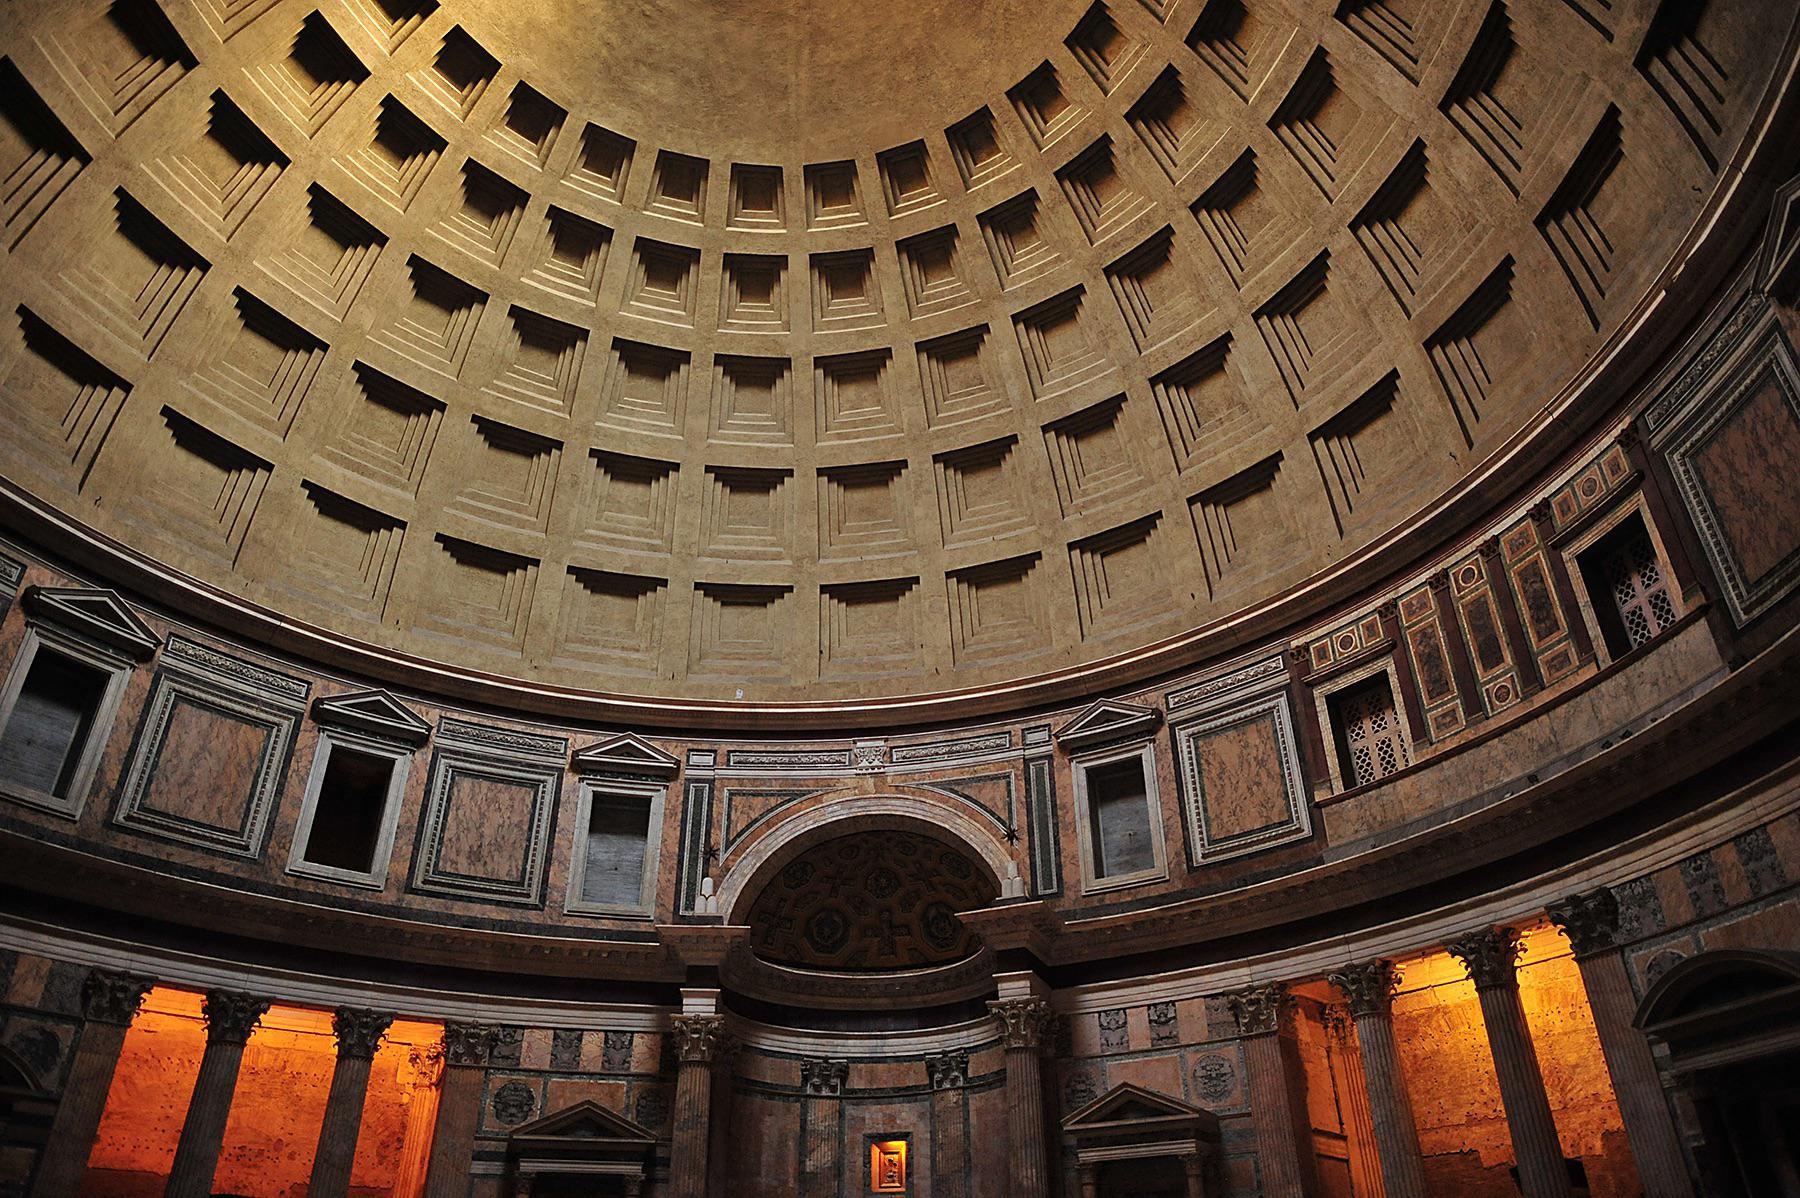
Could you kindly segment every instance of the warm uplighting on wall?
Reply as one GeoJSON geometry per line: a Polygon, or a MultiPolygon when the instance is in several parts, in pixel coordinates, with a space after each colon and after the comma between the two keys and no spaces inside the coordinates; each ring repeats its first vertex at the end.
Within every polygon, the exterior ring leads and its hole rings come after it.
{"type": "Polygon", "coordinates": [[[903,1139],[874,1141],[870,1142],[870,1192],[877,1194],[905,1193],[907,1189],[907,1141],[903,1139]]]}

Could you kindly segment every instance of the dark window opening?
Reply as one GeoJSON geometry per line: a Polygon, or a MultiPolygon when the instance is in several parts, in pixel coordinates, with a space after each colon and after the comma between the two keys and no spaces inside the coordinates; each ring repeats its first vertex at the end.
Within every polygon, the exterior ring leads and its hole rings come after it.
{"type": "Polygon", "coordinates": [[[585,902],[615,906],[642,906],[645,859],[649,832],[650,803],[646,797],[593,793],[591,802],[581,894],[585,902]]]}
{"type": "Polygon", "coordinates": [[[372,873],[394,766],[392,759],[337,746],[331,747],[318,793],[303,859],[310,864],[362,874],[372,873]]]}
{"type": "Polygon", "coordinates": [[[1409,763],[1407,751],[1387,674],[1382,672],[1333,694],[1328,702],[1331,723],[1334,730],[1341,777],[1346,788],[1367,785],[1397,772],[1409,763]]]}
{"type": "Polygon", "coordinates": [[[1578,564],[1609,654],[1615,660],[1659,636],[1676,622],[1676,612],[1668,591],[1667,578],[1640,515],[1631,515],[1578,556],[1578,564]]]}
{"type": "Polygon", "coordinates": [[[1087,768],[1086,783],[1094,873],[1097,879],[1133,874],[1155,867],[1156,859],[1146,782],[1142,759],[1135,757],[1087,768]]]}
{"type": "Polygon", "coordinates": [[[110,677],[106,672],[41,646],[33,657],[4,731],[0,733],[0,776],[20,786],[68,799],[110,677]]]}

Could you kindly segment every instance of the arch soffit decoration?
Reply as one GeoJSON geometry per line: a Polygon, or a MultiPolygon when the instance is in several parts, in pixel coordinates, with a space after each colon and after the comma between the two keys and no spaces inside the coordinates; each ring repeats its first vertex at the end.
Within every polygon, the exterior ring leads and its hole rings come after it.
{"type": "Polygon", "coordinates": [[[884,830],[908,831],[962,849],[987,870],[997,893],[1002,889],[1013,859],[1005,843],[989,825],[939,799],[897,793],[837,799],[824,808],[814,808],[778,824],[750,846],[718,882],[719,907],[729,924],[743,921],[760,890],[791,860],[816,844],[857,832],[884,830]]]}

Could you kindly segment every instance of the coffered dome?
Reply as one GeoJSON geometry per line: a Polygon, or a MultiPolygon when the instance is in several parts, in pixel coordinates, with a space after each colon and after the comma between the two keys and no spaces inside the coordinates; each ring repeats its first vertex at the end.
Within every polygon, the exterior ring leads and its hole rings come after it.
{"type": "Polygon", "coordinates": [[[1680,5],[1628,15],[1582,0],[1287,5],[1265,0],[730,5],[210,0],[173,12],[149,0],[12,7],[7,14],[3,470],[18,500],[82,553],[207,617],[380,674],[508,691],[522,705],[621,695],[662,716],[734,703],[848,708],[958,693],[998,706],[1190,664],[1354,590],[1349,563],[1402,565],[1455,537],[1534,460],[1576,437],[1614,335],[1649,305],[1748,127],[1764,64],[1750,24],[1712,16],[1699,57],[1680,5]]]}

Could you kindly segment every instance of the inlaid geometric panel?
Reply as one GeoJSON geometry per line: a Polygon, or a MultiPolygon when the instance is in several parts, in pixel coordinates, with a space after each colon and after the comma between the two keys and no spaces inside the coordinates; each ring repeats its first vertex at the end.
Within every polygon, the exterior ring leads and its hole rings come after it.
{"type": "Polygon", "coordinates": [[[559,793],[567,742],[564,738],[527,735],[447,719],[441,723],[429,775],[411,885],[416,890],[484,901],[540,905],[548,862],[549,828],[559,793]]]}

